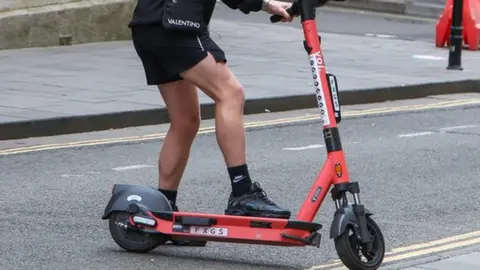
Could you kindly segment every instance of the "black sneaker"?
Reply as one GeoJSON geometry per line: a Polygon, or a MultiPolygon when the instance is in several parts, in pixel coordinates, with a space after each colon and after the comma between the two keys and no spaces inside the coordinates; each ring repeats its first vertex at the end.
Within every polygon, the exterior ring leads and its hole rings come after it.
{"type": "Polygon", "coordinates": [[[226,215],[251,216],[260,217],[273,218],[290,219],[291,213],[289,210],[283,209],[278,206],[267,197],[267,195],[260,186],[258,182],[253,183],[251,191],[245,194],[236,197],[231,194],[229,199],[227,208],[225,211],[226,215]]]}
{"type": "MultiPolygon", "coordinates": [[[[173,244],[171,245],[182,246],[197,246],[201,247],[206,246],[207,241],[189,240],[168,240],[173,244]]],[[[178,212],[179,211],[178,207],[174,204],[172,204],[172,207],[174,212],[178,212]]]]}

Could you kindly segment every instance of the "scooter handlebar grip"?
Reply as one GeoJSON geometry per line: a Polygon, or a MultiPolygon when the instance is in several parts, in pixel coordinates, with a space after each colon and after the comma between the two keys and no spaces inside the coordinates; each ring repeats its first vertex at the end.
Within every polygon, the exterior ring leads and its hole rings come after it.
{"type": "MultiPolygon", "coordinates": [[[[280,21],[284,17],[280,15],[273,15],[270,17],[270,21],[273,23],[276,23],[280,21]]],[[[293,13],[295,13],[294,6],[292,6],[296,3],[293,4],[288,8],[286,10],[287,13],[292,16],[296,14],[293,13]]]]}
{"type": "Polygon", "coordinates": [[[281,21],[282,17],[283,16],[277,15],[273,15],[270,17],[270,21],[273,23],[276,23],[280,21],[281,21]]]}

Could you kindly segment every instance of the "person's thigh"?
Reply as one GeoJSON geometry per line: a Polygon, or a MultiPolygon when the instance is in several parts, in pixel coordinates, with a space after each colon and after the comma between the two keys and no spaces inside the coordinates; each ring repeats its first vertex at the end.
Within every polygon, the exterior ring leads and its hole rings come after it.
{"type": "MultiPolygon", "coordinates": [[[[224,51],[208,36],[198,37],[187,35],[168,35],[169,49],[163,49],[161,54],[162,63],[165,69],[176,78],[181,78],[186,80],[202,89],[208,96],[215,100],[222,99],[226,93],[231,94],[235,94],[240,91],[233,91],[241,88],[240,84],[236,78],[226,65],[227,60],[224,51]]],[[[164,47],[163,43],[160,47],[164,47]]]]}
{"type": "Polygon", "coordinates": [[[183,78],[201,88],[203,92],[216,101],[242,99],[244,94],[242,86],[236,77],[224,62],[218,62],[212,54],[208,53],[207,57],[191,68],[180,74],[183,78]]]}
{"type": "MultiPolygon", "coordinates": [[[[194,129],[199,122],[200,114],[197,88],[195,85],[183,79],[176,70],[182,63],[186,65],[185,61],[182,56],[175,58],[179,50],[175,45],[179,43],[186,45],[193,44],[191,40],[181,36],[177,37],[169,34],[164,30],[157,26],[141,26],[132,29],[132,38],[135,49],[143,65],[148,85],[157,85],[168,110],[171,124],[175,127],[194,129]]],[[[194,44],[198,44],[195,39],[194,44]]]]}
{"type": "Polygon", "coordinates": [[[206,56],[194,65],[180,73],[181,76],[199,87],[210,97],[215,100],[220,100],[228,97],[232,95],[240,97],[243,93],[241,84],[226,64],[227,60],[224,52],[210,37],[206,36],[198,41],[202,44],[202,49],[206,52],[206,56]]]}
{"type": "Polygon", "coordinates": [[[224,51],[208,36],[201,37],[197,37],[185,35],[180,38],[172,40],[172,49],[164,50],[165,54],[163,56],[164,61],[163,63],[168,72],[177,76],[187,79],[185,76],[187,76],[189,81],[204,90],[205,84],[196,80],[192,80],[191,76],[188,75],[190,70],[195,67],[200,63],[205,61],[216,63],[223,72],[218,73],[218,70],[212,71],[204,74],[209,77],[205,79],[212,79],[211,75],[218,76],[225,75],[226,65],[226,59],[224,51]]]}
{"type": "MultiPolygon", "coordinates": [[[[142,63],[144,69],[147,85],[156,85],[168,83],[184,79],[179,76],[175,76],[171,74],[165,69],[164,62],[162,58],[163,52],[157,49],[162,42],[161,33],[157,27],[148,26],[132,27],[132,39],[135,50],[142,63]]],[[[169,49],[167,46],[163,49],[169,49]]]]}
{"type": "Polygon", "coordinates": [[[226,65],[226,59],[225,54],[221,48],[208,36],[199,37],[193,35],[172,33],[162,29],[161,27],[152,26],[150,27],[140,27],[132,30],[132,34],[134,42],[135,48],[141,59],[146,73],[147,81],[149,85],[162,85],[162,87],[170,83],[181,81],[185,78],[191,84],[199,87],[209,96],[215,100],[219,100],[230,97],[232,95],[238,96],[243,94],[240,83],[226,65]]]}
{"type": "Polygon", "coordinates": [[[180,75],[181,72],[188,69],[205,58],[207,54],[198,37],[191,35],[170,32],[157,25],[150,26],[137,26],[132,29],[132,38],[135,49],[143,65],[148,85],[158,85],[178,81],[183,79],[180,75]]]}

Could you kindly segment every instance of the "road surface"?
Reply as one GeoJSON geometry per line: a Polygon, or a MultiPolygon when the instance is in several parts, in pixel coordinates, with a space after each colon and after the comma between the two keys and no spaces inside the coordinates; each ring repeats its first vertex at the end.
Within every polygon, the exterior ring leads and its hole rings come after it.
{"type": "MultiPolygon", "coordinates": [[[[0,151],[0,177],[2,184],[0,227],[0,266],[2,270],[17,269],[192,269],[304,269],[329,263],[338,258],[331,242],[327,237],[334,207],[328,196],[316,219],[326,227],[321,248],[286,248],[210,243],[204,248],[161,247],[146,255],[124,253],[110,238],[107,222],[100,219],[114,183],[137,183],[155,186],[157,172],[155,167],[160,140],[133,142],[5,155],[0,151]]],[[[480,126],[480,105],[442,109],[417,112],[359,116],[345,119],[340,126],[352,178],[361,184],[363,201],[375,214],[374,218],[384,231],[388,250],[480,230],[478,178],[480,174],[479,152],[480,126]]],[[[320,124],[315,120],[254,128],[248,132],[248,156],[253,179],[259,181],[272,199],[296,212],[325,157],[320,124]]],[[[203,132],[195,141],[178,202],[182,210],[222,213],[227,201],[230,186],[213,133],[203,132]]],[[[283,118],[295,115],[295,111],[280,114],[283,118]]],[[[263,117],[276,118],[275,113],[263,117]]]]}

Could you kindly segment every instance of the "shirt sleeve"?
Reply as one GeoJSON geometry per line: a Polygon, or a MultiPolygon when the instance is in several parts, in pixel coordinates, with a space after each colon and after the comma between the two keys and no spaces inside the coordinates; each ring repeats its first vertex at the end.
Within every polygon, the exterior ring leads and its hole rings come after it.
{"type": "Polygon", "coordinates": [[[232,9],[238,9],[244,13],[244,14],[248,14],[251,12],[256,12],[261,10],[263,1],[261,0],[222,0],[222,2],[232,9]]]}

